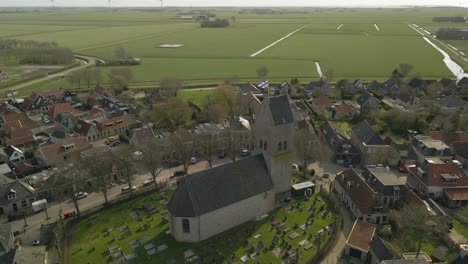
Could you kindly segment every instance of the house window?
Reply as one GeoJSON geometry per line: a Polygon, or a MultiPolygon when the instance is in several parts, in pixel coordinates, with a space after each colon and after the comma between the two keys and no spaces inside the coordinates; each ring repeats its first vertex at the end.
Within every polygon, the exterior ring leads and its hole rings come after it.
{"type": "Polygon", "coordinates": [[[288,141],[284,141],[283,144],[283,149],[286,151],[288,149],[287,142],[288,141]]]}
{"type": "Polygon", "coordinates": [[[21,205],[22,207],[26,207],[27,206],[27,202],[28,201],[25,200],[21,201],[21,205]]]}
{"type": "Polygon", "coordinates": [[[385,216],[382,217],[382,222],[385,223],[387,222],[387,217],[385,216]]]}
{"type": "Polygon", "coordinates": [[[190,221],[187,219],[182,219],[182,225],[184,234],[185,233],[190,233],[190,221]]]}
{"type": "Polygon", "coordinates": [[[267,142],[265,140],[264,145],[264,149],[266,152],[267,148],[267,142]]]}
{"type": "Polygon", "coordinates": [[[262,149],[263,147],[263,142],[261,139],[259,142],[259,148],[262,149]]]}
{"type": "Polygon", "coordinates": [[[10,192],[7,196],[8,200],[11,200],[16,198],[16,192],[10,192]]]}
{"type": "Polygon", "coordinates": [[[278,145],[278,151],[282,151],[283,150],[282,143],[283,142],[279,142],[278,145]]]}

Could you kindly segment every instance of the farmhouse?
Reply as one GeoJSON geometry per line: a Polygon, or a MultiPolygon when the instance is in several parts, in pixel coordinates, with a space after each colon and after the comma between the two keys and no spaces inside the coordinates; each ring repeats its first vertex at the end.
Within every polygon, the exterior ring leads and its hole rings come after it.
{"type": "Polygon", "coordinates": [[[168,206],[171,231],[176,241],[191,242],[201,241],[267,213],[274,208],[276,200],[283,196],[289,196],[291,180],[291,170],[292,156],[291,152],[294,118],[289,99],[287,95],[267,98],[261,107],[257,115],[256,130],[256,155],[198,173],[187,176],[177,189],[168,206]]]}
{"type": "Polygon", "coordinates": [[[367,164],[373,164],[382,163],[388,161],[391,157],[388,156],[392,153],[389,152],[390,146],[386,144],[383,140],[374,130],[366,120],[353,128],[351,134],[351,140],[353,144],[361,153],[361,159],[362,163],[367,164]]]}

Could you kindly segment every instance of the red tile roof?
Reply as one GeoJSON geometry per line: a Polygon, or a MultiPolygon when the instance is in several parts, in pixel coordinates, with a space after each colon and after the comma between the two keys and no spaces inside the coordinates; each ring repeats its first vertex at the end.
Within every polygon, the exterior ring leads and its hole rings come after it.
{"type": "Polygon", "coordinates": [[[35,140],[34,135],[29,129],[20,127],[14,127],[10,129],[9,129],[6,135],[5,136],[5,145],[8,146],[13,145],[17,146],[18,145],[22,145],[34,142],[35,140]]]}
{"type": "Polygon", "coordinates": [[[41,153],[45,160],[49,160],[53,159],[59,155],[67,153],[71,153],[78,152],[91,148],[92,146],[91,144],[87,143],[85,138],[67,138],[69,139],[64,139],[64,140],[57,143],[43,146],[39,148],[40,153],[41,153]],[[64,145],[69,145],[74,143],[75,147],[74,148],[69,150],[65,150],[64,145]]]}
{"type": "Polygon", "coordinates": [[[429,136],[434,139],[439,140],[450,146],[453,142],[468,142],[468,132],[464,131],[453,132],[443,131],[431,131],[430,133],[429,131],[429,136]]]}
{"type": "Polygon", "coordinates": [[[98,120],[97,129],[102,133],[114,130],[121,128],[125,128],[128,126],[128,122],[126,117],[127,116],[123,115],[122,116],[118,116],[111,118],[105,118],[98,120]]]}
{"type": "Polygon", "coordinates": [[[347,194],[355,205],[359,210],[363,214],[372,214],[372,209],[375,207],[382,207],[381,213],[386,213],[390,211],[381,200],[377,196],[377,195],[369,185],[352,169],[347,169],[340,174],[336,176],[335,180],[347,194]]]}
{"type": "Polygon", "coordinates": [[[337,113],[353,113],[354,111],[353,107],[348,104],[338,104],[340,105],[335,105],[336,114],[337,113]]]}
{"type": "Polygon", "coordinates": [[[448,189],[444,189],[444,191],[451,200],[456,201],[468,201],[468,188],[446,188],[448,189]]]}
{"type": "Polygon", "coordinates": [[[426,176],[424,177],[426,185],[431,186],[453,186],[451,187],[460,186],[468,186],[468,177],[465,176],[463,170],[456,165],[451,163],[445,164],[431,164],[426,176]],[[445,183],[443,180],[445,175],[452,177],[457,177],[455,183],[445,183]]]}
{"type": "Polygon", "coordinates": [[[55,119],[57,116],[59,114],[69,112],[67,113],[72,113],[73,115],[77,115],[81,114],[81,112],[68,103],[57,103],[48,111],[48,115],[52,118],[55,119]]]}
{"type": "Polygon", "coordinates": [[[322,95],[317,97],[312,100],[312,103],[319,106],[331,106],[333,105],[333,101],[326,96],[322,95]]]}
{"type": "Polygon", "coordinates": [[[360,220],[356,220],[354,224],[350,234],[346,242],[346,244],[354,247],[360,249],[365,252],[368,252],[370,247],[369,244],[372,240],[374,236],[376,228],[374,225],[366,223],[366,222],[360,220]]]}

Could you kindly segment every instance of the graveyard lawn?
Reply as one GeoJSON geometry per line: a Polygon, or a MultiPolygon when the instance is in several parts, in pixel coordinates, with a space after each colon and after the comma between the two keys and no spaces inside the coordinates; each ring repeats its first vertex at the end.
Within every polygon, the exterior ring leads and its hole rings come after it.
{"type": "MultiPolygon", "coordinates": [[[[167,208],[159,201],[164,200],[168,201],[172,194],[154,193],[147,196],[135,199],[124,204],[116,206],[86,218],[74,226],[72,230],[72,241],[70,253],[70,263],[114,263],[125,256],[135,253],[137,257],[128,263],[180,263],[184,263],[184,253],[192,252],[199,258],[215,263],[228,263],[230,259],[235,260],[231,263],[242,263],[240,259],[250,253],[259,243],[264,245],[263,249],[258,250],[260,263],[281,263],[282,259],[275,256],[272,251],[278,248],[284,253],[288,251],[292,252],[299,247],[300,263],[305,263],[316,255],[318,246],[316,240],[318,232],[333,223],[334,216],[330,213],[324,218],[323,214],[329,208],[325,201],[318,193],[307,200],[300,199],[271,213],[268,217],[260,221],[253,221],[245,224],[202,242],[198,243],[180,243],[175,241],[171,235],[166,233],[169,228],[168,222],[162,222],[163,218],[167,218],[167,208]],[[163,246],[167,248],[149,256],[144,247],[151,243],[154,248],[163,246]],[[304,231],[299,227],[307,222],[308,217],[314,212],[313,223],[304,231]],[[152,204],[158,211],[151,216],[144,208],[152,204]],[[113,255],[123,255],[114,259],[109,252],[109,248],[114,248],[113,255]],[[304,239],[310,244],[309,249],[305,250],[304,239]],[[289,238],[292,233],[297,233],[298,237],[294,239],[289,238]],[[274,238],[278,241],[274,247],[270,247],[274,238]],[[282,233],[279,226],[283,226],[282,230],[291,230],[282,233]],[[133,241],[136,246],[133,250],[131,245],[133,241]],[[286,250],[289,244],[293,250],[286,250]],[[309,212],[310,207],[316,209],[309,212]],[[134,212],[138,213],[140,220],[134,212]]],[[[323,246],[330,238],[330,232],[324,232],[320,242],[323,246]]]]}

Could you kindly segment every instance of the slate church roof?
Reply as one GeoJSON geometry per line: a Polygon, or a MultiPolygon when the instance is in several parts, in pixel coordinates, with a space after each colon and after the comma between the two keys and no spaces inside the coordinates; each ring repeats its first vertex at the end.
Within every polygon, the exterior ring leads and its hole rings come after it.
{"type": "Polygon", "coordinates": [[[271,97],[269,99],[269,104],[270,110],[272,114],[274,125],[280,125],[289,124],[293,122],[294,122],[294,117],[291,108],[289,100],[286,94],[281,96],[271,97]]]}
{"type": "Polygon", "coordinates": [[[194,217],[203,215],[268,191],[273,189],[273,184],[262,154],[244,159],[187,176],[184,180],[178,187],[171,200],[168,206],[168,210],[176,217],[194,217]]]}

